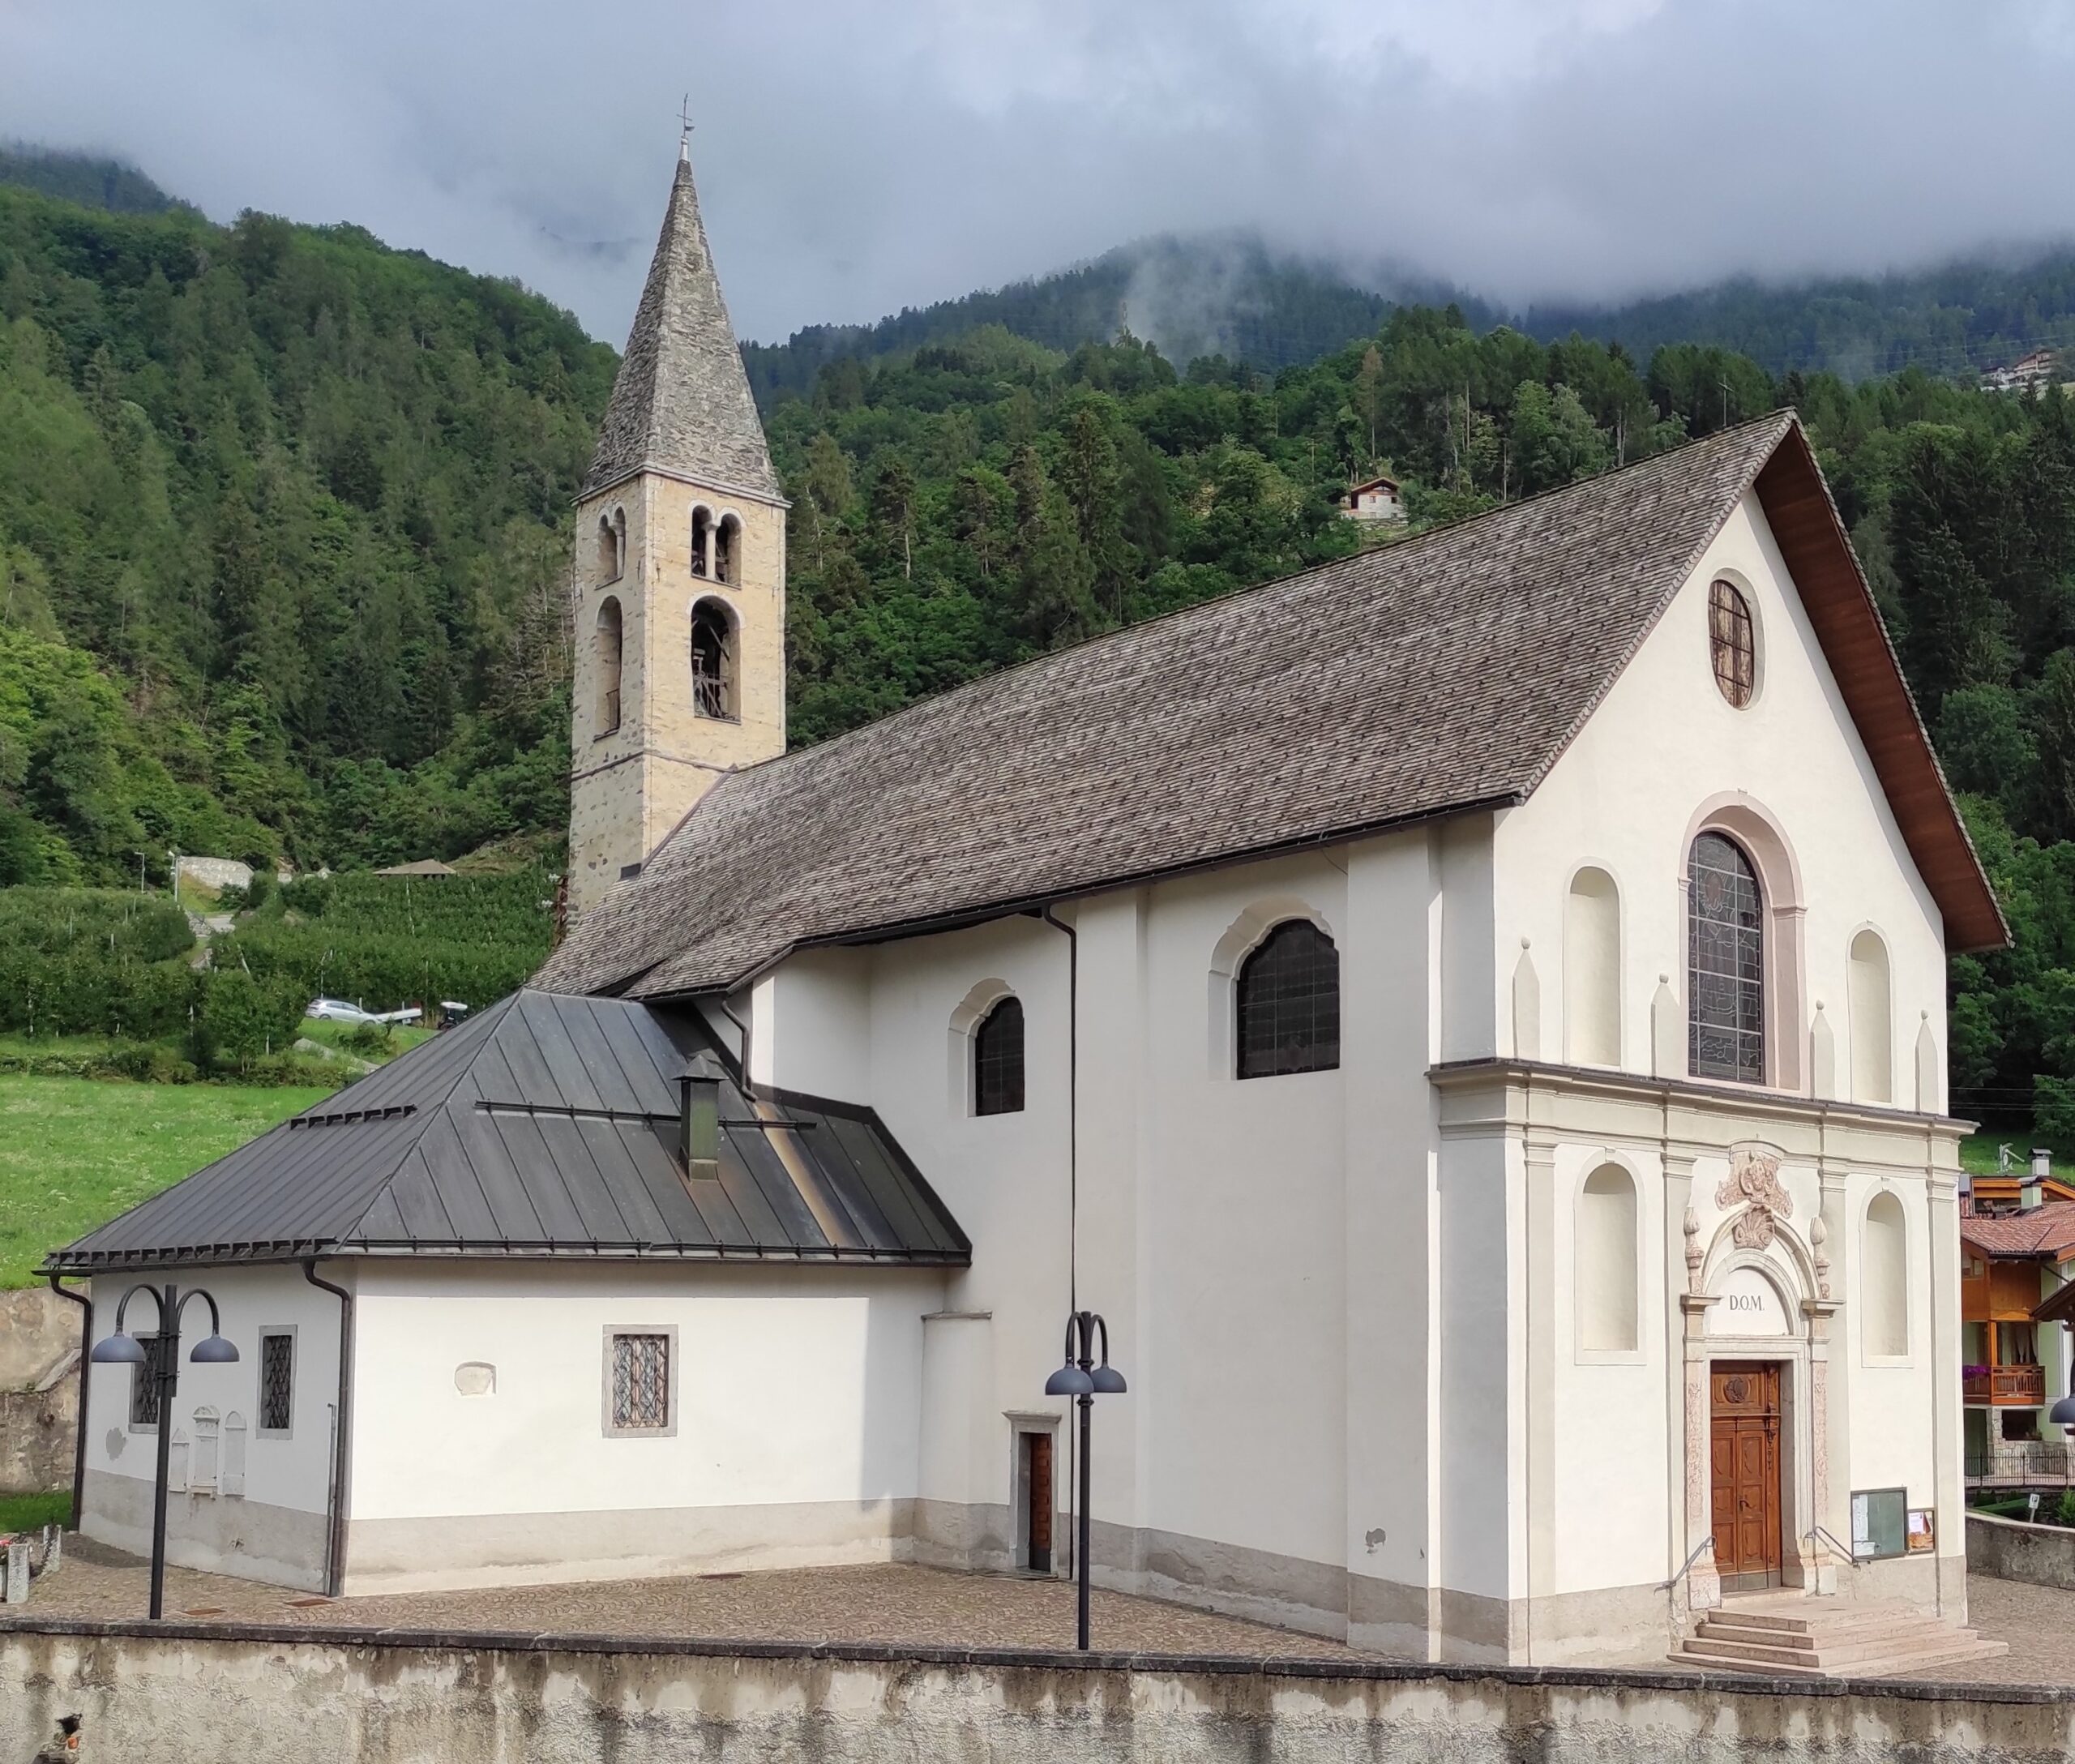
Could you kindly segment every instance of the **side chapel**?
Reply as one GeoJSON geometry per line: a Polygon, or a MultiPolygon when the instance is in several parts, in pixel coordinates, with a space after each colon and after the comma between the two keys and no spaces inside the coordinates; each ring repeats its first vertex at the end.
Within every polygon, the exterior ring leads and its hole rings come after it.
{"type": "Polygon", "coordinates": [[[1790,413],[1743,424],[1585,483],[1046,655],[802,751],[785,746],[785,512],[716,276],[683,161],[577,516],[570,933],[530,987],[51,1257],[51,1271],[92,1277],[95,1331],[145,1270],[205,1269],[240,1362],[184,1368],[174,1415],[154,1414],[145,1381],[97,1368],[84,1430],[85,1529],[134,1548],[145,1534],[154,1430],[178,1429],[173,1559],[344,1592],[900,1558],[982,1571],[1067,1572],[1072,1436],[1064,1403],[1043,1395],[1070,1304],[1100,1310],[1131,1394],[1103,1398],[1091,1470],[1097,1580],[1425,1658],[1546,1663],[1663,1642],[1669,1586],[1700,1610],[1752,1593],[1890,1600],[1964,1621],[1957,1141],[1946,1099],[1946,957],[2007,936],[1803,429],[1790,413]]]}

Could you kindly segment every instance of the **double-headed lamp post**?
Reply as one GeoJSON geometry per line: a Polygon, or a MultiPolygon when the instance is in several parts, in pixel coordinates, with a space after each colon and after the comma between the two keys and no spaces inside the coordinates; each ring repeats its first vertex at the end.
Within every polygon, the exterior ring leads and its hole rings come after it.
{"type": "Polygon", "coordinates": [[[162,1616],[172,1403],[177,1389],[180,1318],[186,1302],[199,1298],[208,1307],[211,1334],[194,1346],[190,1358],[197,1364],[227,1364],[238,1361],[237,1348],[221,1335],[216,1299],[205,1290],[195,1287],[183,1293],[170,1281],[162,1289],[140,1283],[128,1289],[118,1305],[113,1333],[95,1344],[89,1356],[92,1363],[145,1367],[149,1358],[142,1343],[123,1329],[128,1303],[141,1291],[153,1298],[158,1312],[158,1352],[156,1368],[157,1432],[155,1497],[151,1563],[149,1617],[156,1621],[162,1616]]]}
{"type": "Polygon", "coordinates": [[[1085,1310],[1072,1312],[1067,1324],[1064,1364],[1046,1381],[1046,1395],[1073,1397],[1079,1406],[1079,1507],[1076,1552],[1078,1586],[1077,1647],[1083,1651],[1090,1648],[1090,1432],[1093,1397],[1098,1394],[1124,1394],[1127,1388],[1124,1377],[1109,1365],[1106,1323],[1101,1315],[1085,1310]],[[1101,1346],[1099,1363],[1094,1348],[1098,1337],[1101,1346]]]}

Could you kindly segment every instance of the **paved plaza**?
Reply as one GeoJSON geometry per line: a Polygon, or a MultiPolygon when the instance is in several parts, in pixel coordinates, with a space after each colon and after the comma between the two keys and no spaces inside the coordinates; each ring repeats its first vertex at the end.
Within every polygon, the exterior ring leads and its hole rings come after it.
{"type": "MultiPolygon", "coordinates": [[[[610,1634],[767,1641],[861,1642],[928,1646],[1071,1648],[1075,1632],[1075,1590],[1069,1582],[1036,1578],[971,1575],[903,1564],[879,1565],[325,1599],[259,1583],[174,1567],[168,1569],[166,1615],[186,1621],[553,1634],[610,1634]]],[[[1352,1659],[1379,1657],[1326,1639],[1100,1589],[1092,1597],[1093,1642],[1097,1649],[1136,1653],[1352,1659]]],[[[2075,1594],[1976,1576],[1970,1584],[1970,1623],[1983,1636],[2008,1642],[2009,1654],[1942,1675],[1979,1682],[2075,1685],[2075,1594]]],[[[93,1543],[69,1537],[61,1572],[36,1586],[22,1614],[113,1620],[142,1616],[148,1603],[146,1565],[93,1543]]],[[[1640,1637],[1633,1653],[1593,1663],[1665,1667],[1666,1636],[1640,1637]]]]}

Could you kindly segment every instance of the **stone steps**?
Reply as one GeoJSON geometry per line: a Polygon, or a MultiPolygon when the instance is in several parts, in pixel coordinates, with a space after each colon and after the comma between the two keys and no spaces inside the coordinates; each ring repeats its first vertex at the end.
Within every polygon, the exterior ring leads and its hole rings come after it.
{"type": "Polygon", "coordinates": [[[1765,1603],[1731,1601],[1701,1617],[1692,1635],[1683,1638],[1670,1657],[1678,1663],[1723,1671],[1821,1677],[1860,1677],[1916,1672],[2000,1656],[2008,1646],[1900,1605],[1836,1603],[1818,1599],[1769,1599],[1765,1603]]]}

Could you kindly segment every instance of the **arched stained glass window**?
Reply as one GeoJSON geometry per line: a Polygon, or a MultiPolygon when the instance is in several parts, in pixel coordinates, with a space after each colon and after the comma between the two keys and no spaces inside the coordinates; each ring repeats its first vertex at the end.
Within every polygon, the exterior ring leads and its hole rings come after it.
{"type": "Polygon", "coordinates": [[[1021,1111],[1025,1107],[1025,1015],[1020,1000],[1008,995],[995,1005],[973,1033],[974,1084],[974,1113],[982,1115],[1021,1111]]]}
{"type": "Polygon", "coordinates": [[[1688,931],[1689,1067],[1692,1077],[1756,1083],[1764,1082],[1764,903],[1756,872],[1741,848],[1721,834],[1705,832],[1693,842],[1689,864],[1688,931]]]}
{"type": "Polygon", "coordinates": [[[1340,995],[1337,950],[1331,939],[1307,921],[1294,918],[1276,927],[1242,965],[1237,978],[1238,1077],[1243,1079],[1338,1068],[1340,1051],[1340,995]]]}

